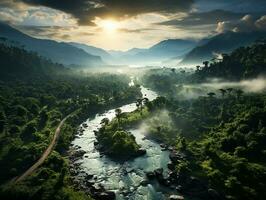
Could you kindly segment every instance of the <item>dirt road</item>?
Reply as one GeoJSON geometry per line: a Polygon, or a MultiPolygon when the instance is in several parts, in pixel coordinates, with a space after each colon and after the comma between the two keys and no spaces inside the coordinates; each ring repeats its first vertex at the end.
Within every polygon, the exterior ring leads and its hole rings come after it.
{"type": "Polygon", "coordinates": [[[54,136],[51,142],[45,151],[36,163],[31,166],[31,167],[15,180],[15,184],[16,183],[20,181],[21,181],[31,174],[41,165],[42,165],[45,160],[51,152],[56,144],[57,141],[59,137],[61,128],[68,117],[70,117],[70,115],[68,115],[61,121],[56,130],[54,134],[54,136]]]}

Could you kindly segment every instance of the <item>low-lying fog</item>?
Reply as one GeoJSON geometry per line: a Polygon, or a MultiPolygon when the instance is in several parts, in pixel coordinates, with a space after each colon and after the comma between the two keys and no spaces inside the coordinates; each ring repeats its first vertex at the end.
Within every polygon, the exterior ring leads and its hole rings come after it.
{"type": "Polygon", "coordinates": [[[260,77],[255,79],[245,80],[238,82],[231,82],[219,79],[212,79],[205,83],[197,84],[180,85],[176,85],[176,94],[178,98],[187,99],[196,98],[200,96],[206,96],[208,92],[213,92],[217,95],[215,96],[219,96],[221,95],[219,89],[226,89],[230,88],[239,89],[243,91],[245,93],[257,93],[266,91],[266,78],[264,77],[260,77]]]}

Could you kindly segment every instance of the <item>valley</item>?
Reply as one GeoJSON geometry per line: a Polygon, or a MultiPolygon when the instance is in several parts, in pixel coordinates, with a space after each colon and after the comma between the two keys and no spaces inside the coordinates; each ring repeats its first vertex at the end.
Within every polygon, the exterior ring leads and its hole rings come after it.
{"type": "Polygon", "coordinates": [[[221,1],[211,0],[140,0],[131,1],[125,0],[80,0],[76,1],[16,0],[0,0],[0,200],[255,200],[264,200],[266,195],[266,7],[264,0],[243,1],[239,0],[221,1]]]}

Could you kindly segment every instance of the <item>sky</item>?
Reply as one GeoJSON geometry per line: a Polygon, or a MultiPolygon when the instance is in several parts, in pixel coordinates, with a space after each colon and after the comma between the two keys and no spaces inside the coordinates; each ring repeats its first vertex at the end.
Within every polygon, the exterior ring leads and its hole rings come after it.
{"type": "Polygon", "coordinates": [[[197,40],[208,37],[228,31],[236,31],[234,32],[261,30],[266,31],[266,0],[0,0],[0,20],[9,24],[25,33],[38,38],[52,39],[57,41],[78,42],[87,44],[110,50],[127,50],[133,48],[147,48],[165,39],[190,39],[197,40]]]}

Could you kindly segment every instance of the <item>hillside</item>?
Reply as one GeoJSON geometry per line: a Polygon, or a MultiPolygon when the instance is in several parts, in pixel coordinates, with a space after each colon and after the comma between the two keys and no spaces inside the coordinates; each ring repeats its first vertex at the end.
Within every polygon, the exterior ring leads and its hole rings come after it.
{"type": "Polygon", "coordinates": [[[67,65],[75,65],[86,66],[98,64],[104,64],[99,56],[93,56],[80,49],[66,43],[61,43],[51,40],[47,40],[34,38],[27,35],[19,31],[4,23],[0,23],[0,36],[16,42],[20,45],[24,46],[28,50],[37,52],[40,55],[50,59],[55,62],[67,65]]]}
{"type": "Polygon", "coordinates": [[[0,67],[1,65],[0,72],[0,80],[6,80],[8,81],[16,79],[38,79],[38,77],[49,77],[53,75],[59,74],[66,73],[71,70],[66,68],[62,65],[53,63],[49,60],[39,56],[34,52],[28,52],[27,50],[20,48],[6,45],[0,42],[0,67]]]}
{"type": "Polygon", "coordinates": [[[110,107],[124,103],[131,103],[138,97],[140,92],[138,87],[131,87],[127,84],[130,80],[126,75],[102,74],[88,74],[80,73],[74,69],[70,70],[59,64],[55,64],[33,52],[20,48],[6,44],[1,41],[0,46],[0,143],[0,199],[16,200],[29,199],[47,200],[56,199],[60,200],[64,199],[75,200],[91,200],[90,195],[82,191],[73,184],[70,174],[70,162],[66,154],[77,130],[78,126],[90,116],[94,116],[98,112],[102,112],[110,107]],[[24,179],[16,179],[34,164],[53,143],[55,134],[61,129],[60,135],[54,147],[42,164],[28,176],[24,179]],[[64,123],[60,123],[64,117],[70,115],[64,123]]]}
{"type": "Polygon", "coordinates": [[[132,56],[132,59],[143,60],[162,61],[162,60],[170,58],[175,57],[178,55],[183,55],[188,52],[197,45],[195,41],[186,40],[174,39],[168,39],[170,40],[166,40],[159,42],[160,43],[154,45],[145,51],[140,52],[132,56]]]}
{"type": "Polygon", "coordinates": [[[220,34],[209,39],[209,41],[205,44],[196,47],[187,54],[180,64],[196,64],[201,63],[206,60],[209,60],[214,57],[215,54],[225,53],[229,53],[235,49],[241,46],[251,45],[250,44],[258,39],[265,38],[265,32],[243,32],[239,33],[231,32],[225,32],[227,33],[220,34]]]}
{"type": "Polygon", "coordinates": [[[221,78],[229,80],[239,80],[244,79],[255,78],[260,75],[265,75],[266,71],[266,62],[265,58],[266,52],[266,44],[265,40],[257,42],[250,46],[245,47],[241,47],[232,52],[230,55],[224,53],[222,61],[214,62],[209,64],[205,63],[206,65],[197,70],[193,76],[192,80],[196,80],[203,81],[209,78],[221,78]]]}
{"type": "Polygon", "coordinates": [[[70,42],[69,44],[73,46],[83,50],[89,54],[92,55],[96,56],[100,56],[104,61],[108,61],[112,59],[112,57],[108,52],[103,49],[88,45],[80,43],[70,42]]]}
{"type": "Polygon", "coordinates": [[[134,48],[129,50],[125,52],[117,51],[109,51],[109,53],[115,57],[117,59],[116,62],[131,64],[139,64],[156,62],[160,62],[164,60],[167,60],[174,57],[181,56],[182,56],[188,52],[192,49],[197,45],[196,41],[187,40],[175,39],[170,39],[168,40],[164,40],[154,45],[149,48],[145,49],[134,48]]]}

